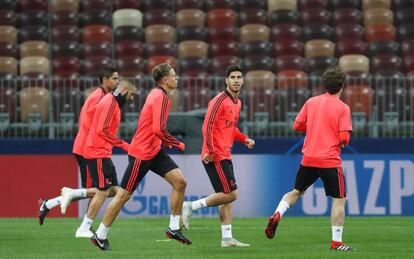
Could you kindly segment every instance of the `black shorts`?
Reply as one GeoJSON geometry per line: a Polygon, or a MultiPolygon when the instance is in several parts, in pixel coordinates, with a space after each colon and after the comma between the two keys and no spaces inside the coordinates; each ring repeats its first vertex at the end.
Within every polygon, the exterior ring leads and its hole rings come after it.
{"type": "Polygon", "coordinates": [[[203,164],[209,177],[211,183],[216,193],[221,192],[225,193],[229,193],[237,189],[237,186],[234,174],[233,166],[231,160],[222,160],[220,161],[216,161],[205,164],[203,161],[203,164]]]}
{"type": "Polygon", "coordinates": [[[101,190],[105,190],[113,186],[118,186],[116,171],[111,159],[109,158],[99,158],[95,159],[86,159],[88,167],[92,180],[92,186],[101,190]]]}
{"type": "Polygon", "coordinates": [[[92,180],[89,171],[87,167],[87,163],[86,159],[82,156],[77,154],[74,154],[76,160],[77,160],[81,178],[81,186],[84,188],[91,188],[92,186],[92,180]]]}
{"type": "Polygon", "coordinates": [[[341,167],[335,168],[327,168],[309,167],[300,165],[296,178],[295,185],[295,189],[302,192],[306,190],[310,186],[319,178],[321,178],[323,182],[326,196],[330,196],[334,198],[342,198],[346,197],[346,189],[343,171],[341,167]]]}
{"type": "Polygon", "coordinates": [[[149,160],[142,160],[137,158],[133,156],[128,156],[129,163],[127,168],[123,176],[120,187],[132,193],[137,187],[141,181],[145,176],[149,170],[164,178],[167,173],[174,169],[178,168],[177,164],[173,161],[169,155],[165,153],[165,151],[161,149],[155,157],[149,160]]]}

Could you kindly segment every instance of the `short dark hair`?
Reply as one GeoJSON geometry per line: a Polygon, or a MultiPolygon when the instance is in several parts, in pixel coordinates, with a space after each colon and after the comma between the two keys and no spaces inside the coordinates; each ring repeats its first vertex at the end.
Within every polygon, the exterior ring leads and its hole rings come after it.
{"type": "Polygon", "coordinates": [[[152,70],[152,74],[155,81],[156,82],[160,81],[162,78],[169,75],[171,69],[173,69],[171,65],[167,63],[163,63],[156,65],[152,70]]]}
{"type": "Polygon", "coordinates": [[[346,79],[346,74],[341,70],[339,66],[329,68],[323,73],[322,78],[323,84],[325,89],[326,89],[329,94],[335,94],[339,92],[342,88],[346,79]]]}
{"type": "Polygon", "coordinates": [[[117,69],[115,67],[109,66],[105,66],[101,68],[98,74],[100,82],[101,83],[103,83],[103,79],[105,78],[109,78],[111,77],[113,73],[117,72],[117,69]]]}
{"type": "Polygon", "coordinates": [[[240,66],[238,65],[231,65],[227,67],[226,72],[225,71],[226,78],[229,77],[232,72],[236,72],[237,71],[242,73],[242,70],[240,66]]]}

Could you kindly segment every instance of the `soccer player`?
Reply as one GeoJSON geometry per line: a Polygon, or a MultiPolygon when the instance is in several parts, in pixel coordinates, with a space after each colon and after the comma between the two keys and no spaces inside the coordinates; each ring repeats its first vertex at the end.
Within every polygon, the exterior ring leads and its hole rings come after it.
{"type": "Polygon", "coordinates": [[[185,237],[179,229],[179,225],[182,206],[186,185],[186,181],[177,165],[163,149],[161,149],[161,144],[167,147],[173,147],[183,151],[185,150],[185,144],[177,140],[167,131],[166,126],[170,104],[170,94],[177,86],[177,77],[173,68],[168,63],[161,63],[154,67],[152,74],[157,86],[151,90],[147,97],[144,105],[139,116],[138,127],[128,150],[129,159],[129,163],[124,175],[119,189],[116,195],[107,208],[101,223],[98,229],[91,239],[94,244],[103,250],[109,250],[109,242],[107,238],[107,234],[115,219],[119,213],[122,207],[129,199],[138,185],[147,173],[150,170],[165,179],[172,187],[170,204],[171,208],[170,222],[169,227],[166,232],[167,237],[188,245],[193,243],[185,237]]]}
{"type": "Polygon", "coordinates": [[[88,210],[80,226],[77,230],[76,235],[91,236],[92,233],[90,229],[94,219],[102,205],[110,193],[115,194],[118,188],[118,182],[115,168],[111,160],[112,154],[112,148],[115,146],[121,148],[128,153],[129,144],[117,137],[116,135],[120,125],[121,117],[121,111],[122,107],[127,101],[131,101],[136,93],[136,89],[134,85],[128,81],[125,80],[120,82],[119,86],[110,94],[104,96],[97,106],[92,122],[84,151],[84,156],[87,161],[87,166],[91,175],[92,181],[92,187],[97,189],[89,205],[88,210]]]}
{"type": "Polygon", "coordinates": [[[241,102],[238,97],[243,84],[243,77],[241,67],[233,65],[227,68],[225,81],[227,86],[226,90],[220,93],[209,102],[206,116],[202,128],[204,141],[202,151],[202,158],[203,164],[213,186],[215,193],[205,198],[191,202],[185,202],[183,205],[183,223],[185,228],[189,230],[190,218],[193,212],[203,207],[220,206],[219,212],[221,222],[222,236],[221,247],[246,247],[251,246],[233,238],[232,233],[232,202],[237,199],[237,186],[234,174],[230,151],[233,145],[234,139],[244,144],[251,150],[256,142],[240,132],[237,126],[241,108],[241,102]]]}
{"type": "Polygon", "coordinates": [[[306,189],[310,186],[319,178],[323,180],[326,195],[332,197],[333,201],[331,215],[332,235],[331,250],[352,250],[352,248],[342,242],[342,235],[345,216],[345,199],[346,195],[345,184],[340,155],[341,149],[349,143],[352,126],[350,111],[349,106],[344,103],[339,99],[346,77],[339,67],[333,67],[325,71],[322,77],[324,86],[327,92],[321,95],[308,99],[295,119],[293,126],[293,130],[306,133],[305,139],[302,151],[303,157],[296,178],[294,188],[292,191],[285,194],[276,209],[274,213],[269,219],[265,232],[266,236],[270,239],[274,237],[277,227],[285,212],[296,203],[301,196],[305,193],[306,189]]]}
{"type": "Polygon", "coordinates": [[[82,188],[78,189],[62,188],[62,195],[49,200],[45,199],[40,199],[39,220],[39,224],[42,225],[46,216],[51,209],[61,204],[61,212],[64,214],[68,205],[72,199],[75,200],[90,198],[95,194],[96,188],[91,188],[91,180],[87,170],[86,162],[84,156],[84,149],[92,120],[98,103],[105,95],[115,89],[119,83],[119,78],[117,70],[112,67],[103,67],[99,73],[99,78],[102,86],[92,92],[86,100],[81,110],[79,118],[79,129],[73,145],[73,153],[76,160],[77,160],[80,171],[82,188]]]}

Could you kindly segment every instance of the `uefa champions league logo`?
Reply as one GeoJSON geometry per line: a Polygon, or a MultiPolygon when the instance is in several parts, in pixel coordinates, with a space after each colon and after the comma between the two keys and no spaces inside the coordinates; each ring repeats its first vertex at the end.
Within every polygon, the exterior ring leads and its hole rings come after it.
{"type": "Polygon", "coordinates": [[[121,211],[126,214],[129,215],[139,215],[143,213],[146,210],[147,206],[147,198],[145,195],[141,195],[144,190],[145,186],[145,177],[144,177],[136,189],[129,201],[122,207],[121,211]]]}

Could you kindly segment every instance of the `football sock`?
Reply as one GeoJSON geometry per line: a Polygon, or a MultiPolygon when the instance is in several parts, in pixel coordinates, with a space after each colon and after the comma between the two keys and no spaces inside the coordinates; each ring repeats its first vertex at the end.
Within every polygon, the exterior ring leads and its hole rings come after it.
{"type": "Polygon", "coordinates": [[[71,192],[73,198],[86,198],[86,189],[76,189],[72,190],[72,194],[71,192]]]}
{"type": "Polygon", "coordinates": [[[203,207],[207,207],[206,198],[202,198],[204,199],[200,199],[192,202],[192,210],[195,211],[203,207]]]}
{"type": "Polygon", "coordinates": [[[79,228],[85,231],[90,229],[91,226],[93,222],[93,221],[94,220],[89,218],[85,215],[80,227],[79,228]]]}
{"type": "Polygon", "coordinates": [[[342,236],[343,230],[343,226],[332,226],[332,240],[338,242],[342,242],[342,236]]]}
{"type": "Polygon", "coordinates": [[[170,217],[170,221],[169,228],[172,230],[178,230],[179,228],[180,215],[172,215],[171,213],[170,217]]]}
{"type": "Polygon", "coordinates": [[[222,239],[229,239],[233,238],[232,235],[232,226],[230,225],[221,225],[222,233],[222,239]]]}
{"type": "Polygon", "coordinates": [[[58,197],[51,199],[46,202],[46,204],[45,204],[48,209],[51,209],[61,204],[61,202],[62,196],[58,196],[58,197]]]}
{"type": "Polygon", "coordinates": [[[107,227],[102,223],[100,223],[100,224],[97,231],[96,232],[98,238],[101,239],[107,239],[107,233],[109,232],[110,228],[111,227],[107,227]]]}
{"type": "Polygon", "coordinates": [[[286,201],[282,200],[281,200],[275,211],[276,212],[274,213],[279,212],[281,217],[282,217],[285,212],[290,208],[289,204],[286,201]]]}

